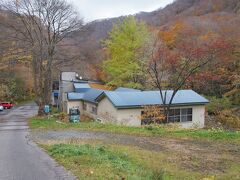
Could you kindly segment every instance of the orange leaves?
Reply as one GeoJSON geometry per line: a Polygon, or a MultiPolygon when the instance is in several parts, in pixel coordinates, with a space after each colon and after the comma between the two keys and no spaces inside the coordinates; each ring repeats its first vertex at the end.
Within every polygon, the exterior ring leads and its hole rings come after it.
{"type": "Polygon", "coordinates": [[[149,123],[160,123],[165,120],[165,117],[164,112],[162,107],[157,105],[152,105],[154,106],[146,106],[143,108],[142,117],[141,115],[141,120],[148,124],[149,123]]]}
{"type": "Polygon", "coordinates": [[[91,66],[90,64],[88,70],[90,73],[91,77],[93,77],[95,79],[102,81],[106,80],[106,73],[102,70],[101,65],[95,65],[91,64],[91,66]]]}
{"type": "Polygon", "coordinates": [[[213,32],[209,31],[211,32],[207,32],[199,37],[199,39],[203,41],[207,41],[212,40],[217,38],[217,34],[213,32]]]}
{"type": "Polygon", "coordinates": [[[186,26],[184,22],[182,21],[178,21],[171,27],[170,28],[170,29],[166,31],[160,31],[159,34],[160,39],[162,39],[166,44],[169,48],[174,48],[176,44],[176,42],[178,35],[186,26]]]}

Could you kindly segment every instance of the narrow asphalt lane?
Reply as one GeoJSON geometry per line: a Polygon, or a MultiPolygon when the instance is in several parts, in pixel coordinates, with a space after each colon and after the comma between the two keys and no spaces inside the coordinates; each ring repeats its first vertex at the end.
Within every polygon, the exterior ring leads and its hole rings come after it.
{"type": "Polygon", "coordinates": [[[1,113],[0,116],[0,180],[71,180],[75,178],[61,166],[60,166],[51,158],[40,148],[33,142],[29,138],[29,134],[27,122],[28,118],[36,115],[37,111],[37,107],[34,103],[30,103],[25,105],[18,107],[6,113],[1,113]]]}

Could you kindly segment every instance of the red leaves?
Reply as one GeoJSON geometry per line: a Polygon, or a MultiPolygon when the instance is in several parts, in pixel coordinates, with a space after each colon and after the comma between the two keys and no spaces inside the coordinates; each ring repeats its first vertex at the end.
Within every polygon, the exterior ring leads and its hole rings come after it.
{"type": "Polygon", "coordinates": [[[195,82],[200,83],[207,79],[215,82],[220,81],[219,76],[204,72],[202,73],[206,67],[210,67],[215,68],[219,64],[227,63],[231,58],[232,53],[234,48],[233,44],[224,38],[220,37],[213,39],[205,40],[207,39],[201,40],[196,38],[192,38],[188,37],[187,39],[183,39],[177,43],[174,49],[171,48],[166,44],[160,40],[155,44],[153,53],[151,58],[149,62],[150,71],[152,71],[151,77],[157,78],[154,81],[158,83],[158,85],[162,83],[161,87],[162,86],[166,86],[166,81],[168,88],[175,89],[182,88],[188,82],[195,82]],[[195,81],[191,78],[196,78],[196,74],[197,72],[199,81],[195,81]]]}

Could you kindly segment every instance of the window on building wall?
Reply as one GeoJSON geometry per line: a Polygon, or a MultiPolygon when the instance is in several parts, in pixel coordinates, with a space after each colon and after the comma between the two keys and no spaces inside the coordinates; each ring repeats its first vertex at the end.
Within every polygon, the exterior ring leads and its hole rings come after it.
{"type": "Polygon", "coordinates": [[[180,122],[181,118],[180,113],[180,109],[171,109],[169,113],[169,117],[168,118],[169,122],[173,122],[171,123],[176,122],[180,122]]]}
{"type": "Polygon", "coordinates": [[[181,109],[181,122],[185,122],[192,121],[192,108],[183,108],[185,109],[181,109]]]}
{"type": "Polygon", "coordinates": [[[86,112],[87,108],[87,104],[83,103],[83,110],[85,110],[86,112]]]}
{"type": "Polygon", "coordinates": [[[92,113],[97,115],[97,108],[94,106],[92,106],[92,113]]]}
{"type": "Polygon", "coordinates": [[[174,122],[187,122],[192,121],[192,108],[180,108],[182,109],[176,108],[178,109],[172,109],[170,110],[168,118],[169,122],[173,123],[174,122]]]}

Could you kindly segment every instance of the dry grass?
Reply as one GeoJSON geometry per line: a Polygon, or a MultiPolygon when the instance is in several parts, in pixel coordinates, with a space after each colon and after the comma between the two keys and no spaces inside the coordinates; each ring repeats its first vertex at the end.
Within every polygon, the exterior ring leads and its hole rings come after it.
{"type": "MultiPolygon", "coordinates": [[[[129,146],[117,144],[109,144],[105,142],[88,140],[71,139],[69,140],[52,141],[44,142],[45,149],[52,147],[56,144],[63,144],[65,148],[69,145],[83,145],[87,144],[93,147],[98,146],[105,146],[111,153],[118,154],[127,154],[132,164],[139,165],[145,170],[146,179],[150,178],[155,172],[155,175],[163,171],[164,173],[164,179],[201,179],[209,177],[214,177],[221,180],[230,179],[240,179],[240,148],[238,145],[234,144],[209,143],[201,141],[194,141],[174,139],[167,138],[161,142],[162,146],[161,150],[157,151],[153,151],[139,148],[134,146],[129,146]]],[[[80,179],[83,177],[87,178],[93,176],[96,180],[97,177],[87,173],[92,164],[84,165],[86,159],[82,157],[80,159],[76,157],[76,161],[71,156],[70,160],[66,157],[62,157],[55,154],[54,158],[69,169],[74,168],[74,172],[80,179]],[[82,164],[81,168],[85,171],[79,170],[78,163],[82,164]]],[[[91,169],[95,172],[96,170],[98,177],[101,168],[109,168],[104,165],[104,161],[98,166],[91,169]]],[[[115,170],[109,177],[115,177],[117,170],[115,170]]],[[[129,175],[128,179],[134,179],[132,175],[129,175]]],[[[92,159],[86,158],[92,163],[92,159]]],[[[103,177],[108,178],[108,176],[103,177]]]]}

